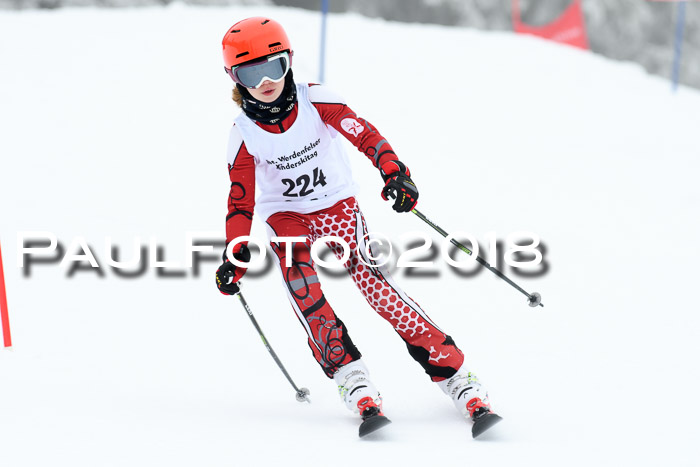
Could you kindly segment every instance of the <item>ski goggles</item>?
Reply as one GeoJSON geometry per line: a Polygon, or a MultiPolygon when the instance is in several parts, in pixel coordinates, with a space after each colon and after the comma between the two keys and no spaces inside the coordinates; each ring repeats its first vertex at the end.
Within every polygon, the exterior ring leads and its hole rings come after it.
{"type": "Polygon", "coordinates": [[[284,52],[268,56],[260,60],[226,69],[230,77],[237,83],[247,88],[251,89],[260,87],[264,81],[268,80],[276,83],[284,79],[289,70],[291,65],[289,52],[284,52]]]}

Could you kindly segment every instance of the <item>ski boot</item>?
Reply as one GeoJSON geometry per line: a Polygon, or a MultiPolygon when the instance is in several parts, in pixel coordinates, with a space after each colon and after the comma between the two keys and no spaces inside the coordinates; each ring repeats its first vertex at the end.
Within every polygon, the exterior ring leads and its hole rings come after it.
{"type": "Polygon", "coordinates": [[[473,438],[477,437],[503,419],[493,412],[489,403],[488,394],[473,373],[461,369],[452,377],[438,382],[439,386],[447,395],[451,397],[455,405],[462,415],[469,419],[473,422],[472,431],[473,438]]]}
{"type": "Polygon", "coordinates": [[[359,428],[359,436],[363,437],[391,423],[389,419],[382,413],[382,399],[378,391],[368,378],[369,371],[361,360],[356,360],[340,368],[333,377],[339,389],[339,393],[347,408],[354,412],[359,413],[363,421],[359,428]]]}

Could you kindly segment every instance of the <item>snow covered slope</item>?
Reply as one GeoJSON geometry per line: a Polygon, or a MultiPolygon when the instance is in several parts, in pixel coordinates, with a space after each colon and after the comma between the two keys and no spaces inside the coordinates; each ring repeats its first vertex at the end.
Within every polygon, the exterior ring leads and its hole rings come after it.
{"type": "MultiPolygon", "coordinates": [[[[355,111],[378,126],[413,172],[422,197],[418,208],[448,231],[470,232],[487,247],[489,234],[503,241],[511,232],[530,231],[542,237],[547,274],[528,278],[504,268],[524,289],[541,291],[546,308],[529,309],[523,296],[485,271],[466,279],[439,265],[436,278],[397,276],[405,288],[460,345],[505,420],[485,442],[472,442],[468,426],[410,358],[392,329],[373,314],[349,280],[325,277],[325,291],[362,351],[394,423],[376,443],[356,439],[357,424],[313,360],[275,272],[245,281],[244,292],[265,333],[298,384],[311,388],[313,404],[299,404],[234,298],[221,296],[214,288],[214,262],[205,263],[199,275],[181,266],[184,277],[164,278],[152,266],[137,278],[121,278],[106,266],[106,235],[128,259],[137,236],[146,245],[152,235],[165,250],[165,260],[183,263],[187,231],[223,232],[228,184],[224,151],[229,126],[236,113],[219,53],[221,35],[236,19],[268,13],[286,26],[295,48],[295,75],[298,81],[316,81],[320,18],[308,12],[277,8],[188,8],[177,5],[163,9],[0,12],[0,227],[15,348],[0,352],[0,466],[327,465],[354,458],[372,465],[697,465],[700,460],[691,445],[697,433],[700,319],[697,312],[698,204],[700,93],[685,89],[671,96],[668,83],[645,74],[640,68],[527,37],[430,26],[396,24],[349,15],[330,16],[326,84],[343,94],[355,111]],[[17,265],[17,234],[23,231],[51,231],[64,246],[83,236],[103,268],[69,273],[56,263],[34,265],[28,277],[17,265]]],[[[430,231],[416,216],[395,214],[379,197],[380,177],[362,155],[352,151],[355,174],[364,189],[359,198],[372,230],[387,233],[400,246],[402,231],[430,231]]],[[[257,222],[252,235],[264,235],[257,222]]]]}

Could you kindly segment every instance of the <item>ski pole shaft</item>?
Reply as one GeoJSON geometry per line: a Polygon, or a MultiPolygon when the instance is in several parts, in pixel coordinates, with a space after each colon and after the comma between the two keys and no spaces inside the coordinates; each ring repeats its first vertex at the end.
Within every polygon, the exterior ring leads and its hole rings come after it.
{"type": "MultiPolygon", "coordinates": [[[[500,271],[492,266],[478,255],[476,255],[475,260],[523,294],[528,297],[528,303],[531,307],[540,306],[545,307],[542,303],[540,294],[536,292],[528,293],[500,271]]],[[[444,237],[446,238],[450,235],[443,229],[429,219],[417,209],[413,209],[411,212],[421,219],[444,237]]],[[[471,256],[474,256],[472,251],[468,248],[453,238],[449,241],[458,248],[471,256]]]]}
{"type": "Polygon", "coordinates": [[[275,352],[270,345],[242,294],[240,291],[237,295],[249,318],[258,332],[261,339],[266,348],[284,375],[292,386],[296,393],[296,397],[299,402],[305,401],[310,403],[308,396],[310,393],[307,388],[298,388],[275,352]]]}

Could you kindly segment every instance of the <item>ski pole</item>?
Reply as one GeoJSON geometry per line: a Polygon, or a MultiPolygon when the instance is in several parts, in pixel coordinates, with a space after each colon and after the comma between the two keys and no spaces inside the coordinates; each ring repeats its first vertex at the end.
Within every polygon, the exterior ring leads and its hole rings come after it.
{"type": "MultiPolygon", "coordinates": [[[[479,263],[522,293],[528,298],[528,305],[531,307],[544,306],[541,302],[541,296],[538,292],[528,293],[500,271],[492,266],[478,255],[474,259],[479,263]]],[[[444,237],[447,238],[449,234],[419,211],[413,208],[411,212],[421,219],[444,237]]],[[[453,238],[449,241],[458,248],[472,257],[474,253],[468,248],[453,238]]],[[[395,198],[394,192],[389,192],[390,197],[395,198]]]]}
{"type": "Polygon", "coordinates": [[[240,291],[237,295],[244,308],[268,351],[280,369],[292,386],[296,393],[296,400],[299,402],[306,402],[311,403],[309,398],[310,392],[308,388],[298,388],[292,379],[282,363],[274,351],[269,344],[246,301],[240,291]]]}

